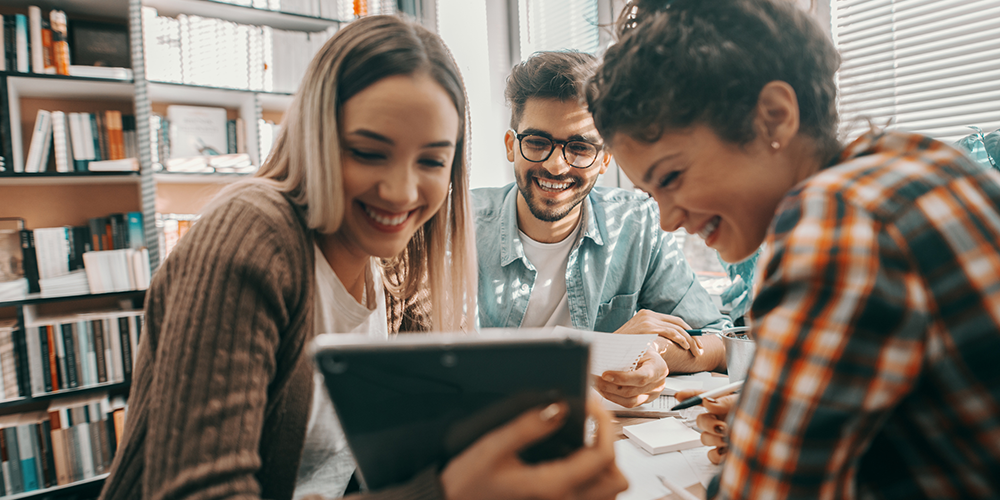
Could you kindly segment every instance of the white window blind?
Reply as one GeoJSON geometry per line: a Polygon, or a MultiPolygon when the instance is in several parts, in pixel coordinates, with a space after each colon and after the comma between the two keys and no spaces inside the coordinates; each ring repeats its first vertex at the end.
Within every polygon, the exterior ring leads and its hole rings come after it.
{"type": "Polygon", "coordinates": [[[988,133],[1000,127],[1000,23],[1000,0],[831,0],[832,35],[843,59],[838,75],[841,133],[851,140],[868,128],[868,118],[874,125],[892,130],[919,132],[950,143],[973,132],[968,126],[978,126],[988,133]]]}
{"type": "Polygon", "coordinates": [[[520,56],[522,61],[536,51],[574,49],[595,54],[599,47],[598,0],[517,0],[518,4],[520,56]]]}

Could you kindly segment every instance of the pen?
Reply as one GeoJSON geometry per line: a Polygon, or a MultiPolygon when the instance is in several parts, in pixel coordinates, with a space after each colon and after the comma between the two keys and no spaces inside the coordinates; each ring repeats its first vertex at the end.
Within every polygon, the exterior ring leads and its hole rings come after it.
{"type": "Polygon", "coordinates": [[[701,404],[704,399],[725,395],[739,390],[745,381],[741,380],[710,391],[706,392],[685,400],[672,407],[670,411],[684,409],[701,404]]]}
{"type": "Polygon", "coordinates": [[[711,329],[686,329],[685,332],[692,336],[696,336],[716,334],[722,333],[721,330],[711,329]]]}
{"type": "Polygon", "coordinates": [[[698,497],[682,488],[665,476],[661,475],[655,476],[660,480],[662,484],[674,494],[684,500],[698,500],[698,497]]]}

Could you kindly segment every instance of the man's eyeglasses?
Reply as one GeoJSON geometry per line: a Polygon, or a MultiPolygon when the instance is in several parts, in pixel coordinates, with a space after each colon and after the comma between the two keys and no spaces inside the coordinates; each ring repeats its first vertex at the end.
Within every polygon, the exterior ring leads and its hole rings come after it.
{"type": "Polygon", "coordinates": [[[594,164],[602,147],[585,141],[564,141],[556,140],[543,136],[531,134],[519,134],[515,132],[515,136],[518,140],[521,156],[528,161],[538,163],[547,161],[557,145],[561,145],[563,157],[568,164],[576,168],[588,168],[594,164]]]}

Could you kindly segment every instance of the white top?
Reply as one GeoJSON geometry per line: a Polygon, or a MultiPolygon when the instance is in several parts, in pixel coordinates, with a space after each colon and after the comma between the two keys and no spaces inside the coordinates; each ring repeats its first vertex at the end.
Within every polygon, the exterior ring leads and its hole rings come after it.
{"type": "Polygon", "coordinates": [[[520,328],[564,326],[573,327],[569,309],[566,282],[566,273],[569,254],[576,241],[582,225],[578,223],[576,229],[559,243],[543,243],[535,241],[519,230],[525,256],[536,269],[536,275],[527,307],[520,328]]]}
{"type": "MultiPolygon", "coordinates": [[[[354,461],[328,395],[322,375],[317,372],[314,379],[314,393],[304,446],[294,494],[295,500],[310,494],[318,494],[329,498],[342,496],[355,467],[354,461]]],[[[316,285],[314,329],[316,333],[363,333],[373,337],[388,338],[385,297],[381,279],[381,273],[373,259],[367,271],[363,305],[357,302],[348,292],[334,272],[319,248],[315,246],[315,260],[316,285]]]]}

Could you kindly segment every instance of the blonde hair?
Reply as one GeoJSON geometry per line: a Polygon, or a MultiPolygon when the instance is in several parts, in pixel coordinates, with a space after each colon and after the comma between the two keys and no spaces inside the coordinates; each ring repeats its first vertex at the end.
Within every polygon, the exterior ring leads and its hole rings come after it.
{"type": "Polygon", "coordinates": [[[467,170],[468,122],[467,100],[461,75],[449,51],[435,34],[416,24],[393,16],[370,16],[351,23],[328,41],[313,59],[287,113],[271,152],[251,182],[266,182],[285,192],[294,203],[305,207],[308,227],[320,233],[331,234],[337,231],[343,219],[345,204],[341,166],[341,150],[338,123],[341,107],[351,97],[385,77],[423,72],[431,77],[449,93],[459,114],[460,124],[448,198],[436,214],[415,233],[402,253],[394,259],[382,262],[384,275],[402,276],[401,280],[384,280],[390,293],[399,298],[413,297],[425,286],[429,291],[431,328],[448,331],[473,328],[476,311],[477,275],[467,170]]]}

